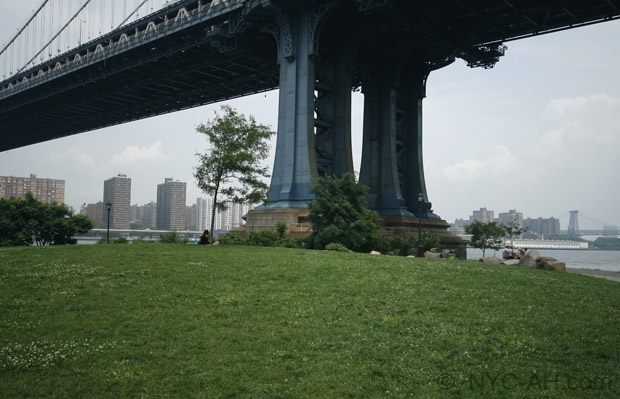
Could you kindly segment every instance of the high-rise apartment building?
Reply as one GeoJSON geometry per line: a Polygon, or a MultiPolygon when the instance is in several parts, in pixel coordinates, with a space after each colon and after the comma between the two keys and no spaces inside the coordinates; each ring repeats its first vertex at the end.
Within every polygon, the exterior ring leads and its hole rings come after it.
{"type": "Polygon", "coordinates": [[[80,214],[86,215],[94,221],[106,222],[105,216],[107,218],[107,210],[103,202],[100,201],[94,204],[83,204],[80,210],[80,214]]]}
{"type": "Polygon", "coordinates": [[[35,174],[32,174],[28,177],[0,176],[0,198],[6,199],[13,198],[25,198],[26,193],[31,192],[34,198],[43,203],[50,203],[55,202],[61,205],[65,200],[65,181],[46,178],[37,178],[35,174]]]}
{"type": "MultiPolygon", "coordinates": [[[[104,189],[103,200],[104,206],[108,203],[112,204],[109,217],[110,221],[110,227],[120,229],[129,229],[131,224],[131,211],[130,207],[131,195],[131,178],[129,178],[123,174],[118,174],[120,175],[104,181],[104,189]]],[[[103,220],[107,222],[107,208],[103,220]]]]}
{"type": "Polygon", "coordinates": [[[519,213],[514,210],[510,210],[506,213],[499,213],[498,220],[498,224],[510,225],[514,222],[516,222],[518,227],[522,227],[523,225],[523,213],[519,213]]]}
{"type": "Polygon", "coordinates": [[[198,231],[203,231],[210,228],[210,220],[211,216],[210,207],[211,200],[205,199],[198,197],[196,203],[196,226],[198,231]]]}
{"type": "Polygon", "coordinates": [[[482,223],[489,223],[493,221],[494,219],[494,211],[488,211],[486,207],[484,208],[480,208],[480,210],[478,211],[473,211],[473,213],[471,217],[470,218],[470,222],[477,221],[478,221],[482,223]]]}
{"type": "MultiPolygon", "coordinates": [[[[236,204],[231,201],[225,201],[226,205],[226,209],[223,211],[216,211],[214,227],[215,230],[231,230],[246,223],[242,218],[248,211],[254,208],[254,207],[247,203],[236,204]]],[[[196,226],[199,231],[211,228],[211,221],[213,205],[212,199],[197,198],[196,207],[196,226]]]]}
{"type": "Polygon", "coordinates": [[[190,206],[186,206],[185,211],[185,217],[186,227],[184,227],[188,230],[194,230],[195,232],[197,225],[196,226],[197,212],[197,204],[193,204],[190,206]]]}
{"type": "Polygon", "coordinates": [[[142,207],[144,208],[141,221],[140,222],[143,227],[148,228],[156,228],[156,221],[157,205],[155,202],[151,202],[148,204],[146,204],[142,207]]]}
{"type": "Polygon", "coordinates": [[[157,205],[156,228],[162,230],[186,230],[185,216],[186,198],[186,182],[175,181],[171,178],[166,178],[164,183],[157,185],[157,205]]]}
{"type": "Polygon", "coordinates": [[[536,219],[527,218],[523,220],[523,227],[528,230],[528,235],[534,234],[536,238],[540,238],[560,234],[560,220],[553,217],[547,219],[540,217],[536,219]]]}

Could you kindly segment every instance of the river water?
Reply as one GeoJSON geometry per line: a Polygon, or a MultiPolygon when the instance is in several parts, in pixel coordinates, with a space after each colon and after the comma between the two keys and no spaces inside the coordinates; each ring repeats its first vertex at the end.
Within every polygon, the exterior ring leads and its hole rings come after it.
{"type": "MultiPolygon", "coordinates": [[[[567,268],[599,269],[600,270],[620,272],[620,251],[588,250],[563,250],[539,249],[541,256],[547,256],[552,257],[560,261],[565,263],[567,268]]],[[[482,250],[474,248],[467,248],[467,255],[469,260],[476,260],[482,257],[482,250]]],[[[485,256],[496,256],[501,258],[501,251],[497,251],[495,254],[493,250],[486,249],[485,256]]]]}

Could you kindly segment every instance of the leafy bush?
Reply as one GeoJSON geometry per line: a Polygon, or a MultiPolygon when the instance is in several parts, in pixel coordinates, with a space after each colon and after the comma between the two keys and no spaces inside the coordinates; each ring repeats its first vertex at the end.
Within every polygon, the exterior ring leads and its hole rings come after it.
{"type": "Polygon", "coordinates": [[[290,238],[286,238],[278,239],[274,244],[274,246],[278,247],[293,248],[298,248],[303,246],[303,240],[292,238],[288,237],[290,238]]]}
{"type": "Polygon", "coordinates": [[[278,220],[275,227],[276,233],[280,239],[284,238],[284,234],[285,235],[288,228],[288,224],[284,221],[282,220],[278,220]]]}
{"type": "Polygon", "coordinates": [[[85,215],[75,215],[72,209],[65,204],[45,203],[38,201],[30,192],[25,195],[25,199],[16,198],[6,199],[0,199],[0,246],[55,245],[76,244],[75,235],[85,233],[93,227],[93,221],[85,215]]]}
{"type": "Polygon", "coordinates": [[[264,231],[250,233],[248,241],[248,245],[255,246],[263,246],[270,247],[274,246],[278,238],[277,234],[270,230],[262,230],[264,231]]]}
{"type": "MultiPolygon", "coordinates": [[[[384,254],[396,256],[400,256],[417,255],[418,245],[418,234],[410,234],[405,236],[394,236],[380,235],[377,240],[374,247],[376,250],[384,254]]],[[[430,251],[440,247],[440,239],[435,233],[422,233],[422,252],[430,251]]]]}
{"type": "Polygon", "coordinates": [[[242,237],[233,232],[227,233],[229,234],[218,236],[218,237],[217,241],[222,245],[248,245],[248,239],[244,237],[242,237]]]}
{"type": "Polygon", "coordinates": [[[168,231],[170,232],[161,233],[160,236],[160,242],[163,243],[181,244],[185,244],[187,240],[185,239],[187,238],[182,237],[175,231],[168,231]]]}
{"type": "Polygon", "coordinates": [[[111,241],[111,243],[116,244],[127,244],[130,242],[124,237],[119,237],[111,241]]]}
{"type": "Polygon", "coordinates": [[[324,249],[329,243],[339,243],[354,251],[361,252],[368,252],[377,238],[378,230],[376,219],[376,213],[366,209],[367,199],[366,200],[367,187],[357,182],[353,173],[347,173],[341,177],[327,176],[317,179],[311,191],[316,197],[310,205],[310,219],[313,225],[313,232],[307,242],[307,248],[324,249]]]}
{"type": "Polygon", "coordinates": [[[343,245],[339,243],[331,243],[325,246],[325,250],[332,251],[349,252],[350,250],[343,245]]]}

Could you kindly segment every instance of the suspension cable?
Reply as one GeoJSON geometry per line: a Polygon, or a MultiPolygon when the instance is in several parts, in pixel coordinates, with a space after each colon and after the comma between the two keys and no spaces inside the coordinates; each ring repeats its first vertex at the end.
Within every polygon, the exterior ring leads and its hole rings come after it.
{"type": "Polygon", "coordinates": [[[45,7],[49,0],[44,0],[40,7],[37,10],[26,23],[18,32],[0,52],[1,56],[6,50],[16,39],[28,26],[32,20],[36,17],[41,10],[41,9],[45,7]]]}
{"type": "Polygon", "coordinates": [[[69,24],[75,20],[75,19],[81,12],[91,1],[92,0],[87,0],[70,19],[49,41],[43,49],[42,49],[36,54],[21,68],[16,72],[18,73],[24,70],[27,66],[31,62],[44,50],[47,45],[50,45],[64,30],[69,24]]]}
{"type": "Polygon", "coordinates": [[[118,25],[116,29],[117,29],[124,25],[139,9],[141,7],[145,4],[147,0],[143,0],[125,19],[118,25]]]}

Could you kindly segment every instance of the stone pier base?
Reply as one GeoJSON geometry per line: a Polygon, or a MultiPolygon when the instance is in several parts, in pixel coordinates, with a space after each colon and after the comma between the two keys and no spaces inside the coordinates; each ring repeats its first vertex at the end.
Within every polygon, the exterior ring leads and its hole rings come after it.
{"type": "Polygon", "coordinates": [[[309,213],[309,209],[303,209],[285,208],[277,209],[257,209],[249,211],[244,217],[246,224],[233,230],[237,235],[245,236],[253,232],[259,232],[265,230],[275,231],[277,221],[285,221],[288,226],[286,237],[305,238],[311,234],[311,224],[308,219],[309,213]]]}
{"type": "MultiPolygon", "coordinates": [[[[309,209],[281,208],[283,209],[264,209],[252,210],[244,217],[246,224],[233,230],[237,235],[246,236],[253,232],[259,232],[265,230],[275,231],[277,221],[284,221],[288,224],[287,237],[302,238],[309,236],[312,231],[309,219],[309,209]]],[[[447,231],[449,225],[445,220],[423,218],[421,222],[422,233],[431,232],[440,237],[441,249],[455,249],[457,259],[467,259],[466,248],[467,242],[447,231]]],[[[405,235],[418,233],[418,218],[401,216],[379,216],[379,232],[388,235],[405,235]]]]}
{"type": "MultiPolygon", "coordinates": [[[[447,231],[450,225],[445,220],[435,219],[421,218],[421,233],[430,232],[435,234],[440,237],[441,249],[454,249],[457,259],[467,259],[466,246],[467,248],[467,242],[447,231]]],[[[418,234],[419,224],[419,220],[417,217],[395,216],[380,216],[379,228],[380,232],[387,235],[399,235],[418,234]]]]}

